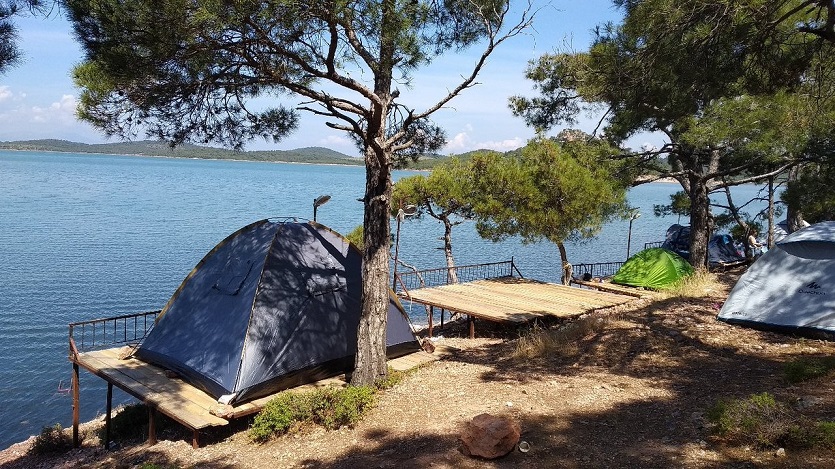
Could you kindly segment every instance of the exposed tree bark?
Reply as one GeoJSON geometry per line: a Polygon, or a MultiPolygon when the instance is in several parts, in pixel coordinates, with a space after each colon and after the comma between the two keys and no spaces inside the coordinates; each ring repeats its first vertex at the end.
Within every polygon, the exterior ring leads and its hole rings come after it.
{"type": "Polygon", "coordinates": [[[566,249],[564,243],[560,242],[556,242],[559,251],[561,262],[561,266],[562,274],[561,281],[563,285],[570,285],[572,276],[573,274],[572,269],[572,265],[568,262],[568,258],[566,249]]]}
{"type": "Polygon", "coordinates": [[[774,177],[772,176],[768,178],[768,209],[767,213],[768,221],[767,246],[769,249],[773,248],[775,240],[774,239],[774,232],[775,222],[774,218],[775,214],[775,203],[774,196],[775,192],[774,185],[774,177]]]}
{"type": "Polygon", "coordinates": [[[441,218],[444,225],[444,250],[446,263],[448,271],[448,283],[458,283],[457,272],[455,268],[455,264],[452,251],[452,243],[451,234],[453,225],[448,216],[441,218]]]}
{"type": "Polygon", "coordinates": [[[708,258],[708,246],[709,236],[712,231],[710,209],[708,197],[708,189],[702,178],[693,174],[690,178],[690,188],[689,195],[691,203],[690,221],[691,225],[690,234],[691,238],[690,251],[690,263],[694,268],[703,270],[707,268],[708,258]]]}

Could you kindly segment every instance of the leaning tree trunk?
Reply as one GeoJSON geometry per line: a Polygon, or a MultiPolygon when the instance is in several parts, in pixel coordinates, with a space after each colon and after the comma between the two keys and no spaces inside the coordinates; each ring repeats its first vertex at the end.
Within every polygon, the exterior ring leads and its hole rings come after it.
{"type": "Polygon", "coordinates": [[[708,191],[705,183],[699,178],[695,177],[690,180],[690,188],[689,195],[691,204],[690,217],[690,257],[689,261],[692,266],[699,270],[706,270],[708,262],[708,243],[710,234],[712,230],[710,219],[710,213],[708,191]]]}
{"type": "Polygon", "coordinates": [[[448,283],[453,284],[458,283],[458,278],[452,251],[452,242],[451,238],[452,224],[447,217],[442,219],[444,226],[444,251],[448,274],[448,283]]]}
{"type": "Polygon", "coordinates": [[[570,285],[572,277],[572,265],[568,261],[567,252],[565,246],[562,242],[556,242],[560,255],[562,269],[561,276],[561,281],[563,285],[570,285]]]}

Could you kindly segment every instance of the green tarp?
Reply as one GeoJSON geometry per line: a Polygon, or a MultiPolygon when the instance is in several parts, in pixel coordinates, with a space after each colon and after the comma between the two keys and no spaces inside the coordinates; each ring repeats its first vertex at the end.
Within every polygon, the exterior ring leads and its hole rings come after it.
{"type": "Polygon", "coordinates": [[[662,248],[651,248],[642,251],[629,258],[613,277],[612,281],[619,284],[657,289],[662,289],[670,286],[682,278],[693,273],[693,269],[685,259],[673,252],[662,248]]]}

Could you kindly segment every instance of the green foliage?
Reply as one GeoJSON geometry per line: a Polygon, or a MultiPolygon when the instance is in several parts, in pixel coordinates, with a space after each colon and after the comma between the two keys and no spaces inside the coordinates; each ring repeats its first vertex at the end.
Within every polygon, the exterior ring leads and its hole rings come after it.
{"type": "Polygon", "coordinates": [[[312,420],[311,393],[297,393],[285,392],[279,394],[268,402],[262,410],[255,418],[252,426],[249,431],[249,435],[255,442],[265,442],[274,436],[286,433],[295,423],[312,420]]]}
{"type": "Polygon", "coordinates": [[[762,447],[778,447],[784,442],[795,423],[795,419],[788,407],[776,401],[773,396],[767,393],[753,394],[747,399],[726,400],[718,402],[708,413],[708,418],[715,424],[715,428],[718,434],[747,443],[752,443],[762,447]]]}
{"type": "Polygon", "coordinates": [[[509,236],[520,236],[523,242],[546,240],[558,244],[571,240],[583,240],[595,236],[606,221],[624,214],[626,209],[625,182],[617,178],[618,166],[605,158],[617,150],[601,142],[573,142],[560,144],[550,140],[537,139],[528,144],[518,156],[498,156],[494,154],[479,154],[472,158],[474,197],[473,208],[478,217],[477,230],[482,237],[496,241],[509,236]]]}
{"type": "Polygon", "coordinates": [[[804,417],[784,404],[777,402],[773,396],[767,393],[753,394],[746,399],[734,399],[720,401],[708,411],[708,419],[714,423],[716,432],[723,437],[745,444],[753,444],[766,448],[782,447],[803,449],[810,448],[822,448],[830,450],[835,448],[835,422],[817,421],[804,417]]]}
{"type": "Polygon", "coordinates": [[[364,240],[363,238],[364,230],[362,225],[358,225],[349,233],[345,237],[361,251],[364,249],[364,240]]]}
{"type": "Polygon", "coordinates": [[[256,417],[249,431],[250,438],[257,442],[264,442],[274,437],[288,432],[294,425],[305,422],[315,423],[331,430],[346,426],[353,426],[359,421],[366,411],[373,407],[375,388],[370,386],[349,386],[344,388],[327,387],[304,393],[286,392],[281,393],[267,403],[264,408],[256,417]]]}
{"type": "Polygon", "coordinates": [[[72,448],[72,438],[69,434],[65,432],[60,424],[56,423],[54,426],[50,426],[43,427],[39,435],[37,435],[29,449],[29,454],[39,455],[52,454],[65,452],[72,448]]]}
{"type": "Polygon", "coordinates": [[[707,250],[704,241],[710,233],[708,192],[739,183],[742,177],[761,178],[804,160],[832,153],[823,149],[820,142],[832,142],[835,62],[830,24],[819,19],[831,14],[822,1],[801,9],[793,2],[764,2],[760,0],[647,0],[615,2],[625,13],[622,23],[601,25],[590,52],[545,54],[526,70],[540,96],[511,98],[511,110],[538,129],[574,122],[583,111],[607,111],[603,134],[617,144],[641,131],[661,131],[670,142],[661,149],[649,151],[621,151],[623,156],[647,173],[675,177],[692,200],[689,223],[697,235],[691,238],[691,263],[696,266],[706,265],[707,250]],[[826,37],[808,33],[826,24],[830,35],[826,37]]]}
{"type": "Polygon", "coordinates": [[[670,199],[670,204],[666,205],[657,204],[653,205],[653,212],[656,217],[661,217],[670,215],[685,216],[690,216],[690,199],[686,192],[678,191],[669,195],[670,199]]]}
{"type": "Polygon", "coordinates": [[[414,217],[418,218],[423,215],[428,215],[439,220],[448,220],[457,223],[474,217],[470,201],[472,188],[470,183],[471,175],[470,169],[466,162],[458,158],[452,158],[443,161],[435,166],[430,174],[424,175],[420,174],[400,179],[394,184],[392,199],[396,202],[392,208],[396,212],[400,204],[407,205],[411,204],[416,206],[418,210],[414,217]]]}
{"type": "Polygon", "coordinates": [[[835,219],[835,158],[830,154],[820,163],[812,163],[804,166],[795,180],[790,180],[785,191],[781,194],[781,198],[789,207],[795,207],[802,212],[804,218],[811,223],[835,219]]]}
{"type": "Polygon", "coordinates": [[[785,364],[784,369],[784,376],[789,383],[797,383],[825,376],[835,370],[835,357],[825,357],[811,358],[803,357],[791,361],[785,364]]]}
{"type": "Polygon", "coordinates": [[[409,373],[408,371],[398,371],[388,366],[388,371],[386,377],[377,381],[375,384],[375,388],[379,390],[385,390],[390,389],[402,382],[409,373]]]}
{"type": "Polygon", "coordinates": [[[331,430],[337,429],[343,426],[354,426],[361,418],[363,414],[373,406],[375,388],[368,386],[350,386],[343,388],[335,388],[329,387],[318,390],[314,393],[310,400],[313,422],[331,430]]]}

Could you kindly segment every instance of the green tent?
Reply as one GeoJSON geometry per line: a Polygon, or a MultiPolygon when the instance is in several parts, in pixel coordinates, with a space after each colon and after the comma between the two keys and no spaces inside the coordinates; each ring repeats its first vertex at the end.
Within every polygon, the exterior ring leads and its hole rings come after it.
{"type": "Polygon", "coordinates": [[[673,252],[662,248],[651,248],[642,251],[629,258],[617,272],[612,279],[613,283],[656,289],[662,289],[670,286],[680,279],[693,273],[693,269],[685,259],[673,252]]]}

